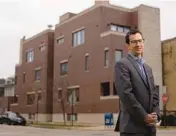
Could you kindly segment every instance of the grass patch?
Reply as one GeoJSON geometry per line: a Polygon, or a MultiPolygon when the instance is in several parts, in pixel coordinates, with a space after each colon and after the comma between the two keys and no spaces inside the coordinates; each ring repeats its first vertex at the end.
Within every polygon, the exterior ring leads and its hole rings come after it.
{"type": "Polygon", "coordinates": [[[72,127],[72,124],[71,123],[67,123],[66,126],[64,123],[60,123],[46,122],[40,122],[36,123],[38,122],[32,122],[34,123],[30,123],[26,124],[29,126],[36,127],[44,128],[57,129],[70,129],[75,128],[88,127],[92,127],[92,125],[87,125],[74,123],[72,127]]]}
{"type": "Polygon", "coordinates": [[[158,129],[163,130],[167,129],[166,130],[176,129],[176,126],[165,126],[167,127],[163,126],[159,126],[158,129]]]}

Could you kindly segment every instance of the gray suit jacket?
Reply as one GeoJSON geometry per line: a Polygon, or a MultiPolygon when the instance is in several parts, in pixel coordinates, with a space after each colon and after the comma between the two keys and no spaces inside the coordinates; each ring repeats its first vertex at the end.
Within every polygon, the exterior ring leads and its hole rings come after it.
{"type": "Polygon", "coordinates": [[[152,69],[146,64],[144,64],[144,67],[148,81],[148,82],[144,81],[142,77],[141,72],[138,65],[134,59],[129,55],[125,58],[124,58],[116,63],[115,68],[115,86],[118,94],[120,98],[120,113],[121,111],[120,120],[120,132],[129,133],[145,133],[149,131],[156,133],[156,128],[153,126],[148,126],[144,121],[144,120],[148,113],[157,112],[158,117],[160,117],[159,102],[159,91],[156,86],[154,82],[153,74],[152,73],[152,69]]]}

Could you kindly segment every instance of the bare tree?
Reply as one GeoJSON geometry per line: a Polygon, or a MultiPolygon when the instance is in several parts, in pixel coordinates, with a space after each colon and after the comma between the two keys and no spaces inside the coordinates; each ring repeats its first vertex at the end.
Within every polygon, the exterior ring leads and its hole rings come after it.
{"type": "Polygon", "coordinates": [[[61,108],[63,116],[64,125],[66,125],[66,110],[68,105],[67,102],[67,88],[69,85],[67,79],[63,79],[65,78],[61,79],[60,80],[60,81],[58,85],[56,85],[55,90],[56,90],[58,95],[57,100],[59,101],[61,108]]]}

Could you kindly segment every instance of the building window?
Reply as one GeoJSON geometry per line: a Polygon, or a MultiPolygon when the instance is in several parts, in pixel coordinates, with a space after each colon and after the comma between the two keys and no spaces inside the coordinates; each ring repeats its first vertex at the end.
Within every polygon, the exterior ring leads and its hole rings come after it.
{"type": "Polygon", "coordinates": [[[64,42],[64,37],[60,38],[59,38],[55,41],[59,44],[65,43],[64,42]]]}
{"type": "Polygon", "coordinates": [[[63,98],[63,91],[64,90],[60,89],[58,91],[58,98],[59,100],[63,98]]]}
{"type": "Polygon", "coordinates": [[[129,32],[130,28],[131,27],[118,25],[112,24],[110,26],[110,30],[113,31],[121,32],[125,33],[129,32]]]}
{"type": "Polygon", "coordinates": [[[85,58],[85,70],[89,70],[89,57],[90,59],[89,55],[86,55],[85,58]]]}
{"type": "Polygon", "coordinates": [[[74,88],[72,89],[68,89],[67,92],[67,101],[71,104],[76,104],[74,103],[79,102],[79,88],[74,88]]]}
{"type": "Polygon", "coordinates": [[[10,103],[13,104],[18,103],[18,95],[14,95],[16,96],[11,97],[10,103]]]}
{"type": "Polygon", "coordinates": [[[117,31],[120,32],[124,32],[124,27],[120,26],[117,26],[117,31]]]}
{"type": "Polygon", "coordinates": [[[131,30],[130,29],[129,27],[124,27],[124,32],[127,33],[131,30]]]}
{"type": "Polygon", "coordinates": [[[32,94],[27,94],[27,105],[31,105],[34,104],[35,98],[35,94],[34,93],[32,94]]]}
{"type": "Polygon", "coordinates": [[[65,63],[60,63],[60,75],[67,75],[68,73],[68,62],[63,62],[65,63]]]}
{"type": "Polygon", "coordinates": [[[29,50],[31,51],[26,52],[26,62],[28,62],[28,63],[33,61],[34,59],[34,51],[33,50],[29,50]]]}
{"type": "Polygon", "coordinates": [[[103,82],[105,83],[101,83],[101,96],[109,96],[110,94],[110,89],[109,85],[110,87],[109,82],[103,82]]]}
{"type": "Polygon", "coordinates": [[[35,81],[40,81],[41,77],[41,69],[36,69],[35,72],[35,81]]]}
{"type": "Polygon", "coordinates": [[[37,100],[40,101],[42,100],[42,92],[40,90],[38,93],[37,100]]]}
{"type": "Polygon", "coordinates": [[[115,83],[113,83],[113,95],[117,95],[117,89],[116,91],[115,83]]]}
{"type": "Polygon", "coordinates": [[[78,45],[84,44],[85,40],[85,29],[83,29],[74,33],[73,34],[73,47],[80,46],[78,45]]]}
{"type": "Polygon", "coordinates": [[[39,47],[39,51],[44,51],[46,48],[46,46],[44,45],[40,45],[39,47]]]}
{"type": "Polygon", "coordinates": [[[73,121],[71,120],[76,121],[77,121],[77,113],[72,113],[74,114],[67,114],[67,121],[73,121]]]}
{"type": "Polygon", "coordinates": [[[106,50],[104,52],[104,66],[107,67],[108,67],[109,63],[109,58],[108,60],[109,52],[110,51],[106,50]]]}
{"type": "Polygon", "coordinates": [[[25,83],[26,77],[26,73],[24,71],[23,76],[23,85],[25,83]]]}
{"type": "Polygon", "coordinates": [[[4,97],[4,88],[1,89],[0,87],[0,97],[4,97]]]}
{"type": "Polygon", "coordinates": [[[119,61],[123,56],[123,54],[122,50],[115,50],[115,62],[119,61]]]}
{"type": "Polygon", "coordinates": [[[110,27],[110,30],[113,31],[117,31],[117,26],[112,24],[110,27]]]}

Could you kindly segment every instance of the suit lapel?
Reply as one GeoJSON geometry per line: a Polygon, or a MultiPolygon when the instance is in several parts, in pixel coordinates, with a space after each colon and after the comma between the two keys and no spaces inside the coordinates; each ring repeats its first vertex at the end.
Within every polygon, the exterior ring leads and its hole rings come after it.
{"type": "Polygon", "coordinates": [[[146,64],[144,64],[144,67],[147,78],[150,90],[151,92],[152,87],[149,77],[150,72],[146,64]]]}
{"type": "MultiPolygon", "coordinates": [[[[147,87],[149,87],[147,83],[147,81],[145,81],[142,75],[141,71],[139,67],[133,58],[129,55],[127,56],[129,57],[127,57],[131,63],[132,63],[140,77],[146,86],[147,87]]],[[[147,78],[148,80],[148,75],[147,78]]]]}
{"type": "Polygon", "coordinates": [[[149,78],[149,74],[151,74],[151,73],[147,65],[145,63],[144,65],[144,69],[145,69],[148,82],[149,86],[150,98],[150,112],[152,110],[152,106],[153,96],[151,92],[152,92],[152,84],[150,79],[149,78]]]}

